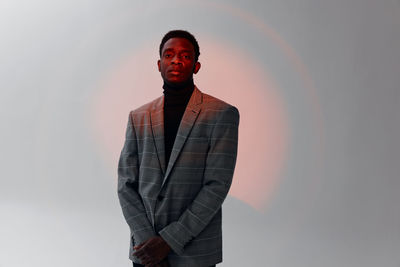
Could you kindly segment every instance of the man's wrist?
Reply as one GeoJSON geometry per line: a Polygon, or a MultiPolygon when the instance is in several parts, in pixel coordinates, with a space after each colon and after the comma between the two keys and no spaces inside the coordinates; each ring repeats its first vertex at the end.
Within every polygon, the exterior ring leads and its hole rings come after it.
{"type": "Polygon", "coordinates": [[[162,241],[168,249],[170,252],[172,249],[168,243],[160,236],[160,237],[162,241]]]}

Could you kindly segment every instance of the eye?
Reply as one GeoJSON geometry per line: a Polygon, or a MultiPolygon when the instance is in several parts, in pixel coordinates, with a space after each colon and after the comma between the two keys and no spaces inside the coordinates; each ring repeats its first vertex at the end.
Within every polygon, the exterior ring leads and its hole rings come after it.
{"type": "Polygon", "coordinates": [[[172,57],[172,53],[171,52],[167,52],[165,53],[164,54],[164,58],[171,58],[172,57]]]}

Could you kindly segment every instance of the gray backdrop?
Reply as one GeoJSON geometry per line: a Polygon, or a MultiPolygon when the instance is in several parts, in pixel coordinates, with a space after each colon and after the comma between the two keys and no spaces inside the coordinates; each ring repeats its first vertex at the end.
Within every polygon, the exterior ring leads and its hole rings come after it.
{"type": "Polygon", "coordinates": [[[116,168],[128,111],[162,94],[162,82],[155,65],[160,39],[169,29],[182,28],[193,32],[200,43],[202,68],[195,80],[200,89],[238,106],[241,112],[240,151],[257,150],[257,139],[269,138],[254,124],[245,122],[254,119],[262,125],[262,118],[277,110],[284,115],[284,125],[276,132],[277,154],[252,158],[251,152],[241,153],[234,179],[249,187],[236,187],[223,206],[224,261],[220,266],[393,266],[400,267],[400,178],[400,1],[341,0],[267,1],[107,1],[99,0],[49,1],[4,1],[0,1],[0,107],[1,111],[0,250],[0,267],[44,266],[131,266],[128,257],[129,232],[120,210],[116,192],[116,168]],[[264,88],[276,93],[279,105],[269,113],[246,102],[246,97],[262,94],[265,76],[276,86],[264,88]],[[256,174],[246,175],[245,165],[265,160],[266,168],[255,169],[256,174]],[[232,92],[211,88],[216,80],[218,85],[230,84],[232,92]],[[279,166],[272,184],[267,170],[279,166]],[[231,71],[242,74],[243,80],[236,80],[231,71]],[[252,81],[259,78],[257,88],[250,90],[252,81]],[[268,192],[268,198],[263,198],[262,191],[268,192]]]}

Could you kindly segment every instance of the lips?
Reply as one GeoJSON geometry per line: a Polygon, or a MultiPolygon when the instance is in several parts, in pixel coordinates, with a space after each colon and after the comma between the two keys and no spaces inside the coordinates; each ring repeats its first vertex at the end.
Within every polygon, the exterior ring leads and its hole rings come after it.
{"type": "Polygon", "coordinates": [[[173,75],[177,75],[181,74],[181,71],[177,70],[172,70],[168,71],[168,73],[173,75]]]}
{"type": "Polygon", "coordinates": [[[182,69],[171,69],[167,71],[170,72],[179,72],[180,74],[181,70],[182,69]]]}

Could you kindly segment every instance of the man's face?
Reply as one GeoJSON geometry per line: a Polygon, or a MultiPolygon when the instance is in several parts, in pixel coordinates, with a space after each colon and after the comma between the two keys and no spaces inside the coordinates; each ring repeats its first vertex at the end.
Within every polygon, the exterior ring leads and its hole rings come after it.
{"type": "Polygon", "coordinates": [[[158,68],[164,81],[170,84],[182,84],[191,79],[194,73],[196,74],[200,68],[200,63],[195,61],[195,53],[194,48],[191,42],[184,38],[170,38],[164,45],[161,52],[161,58],[158,62],[158,68]]]}

